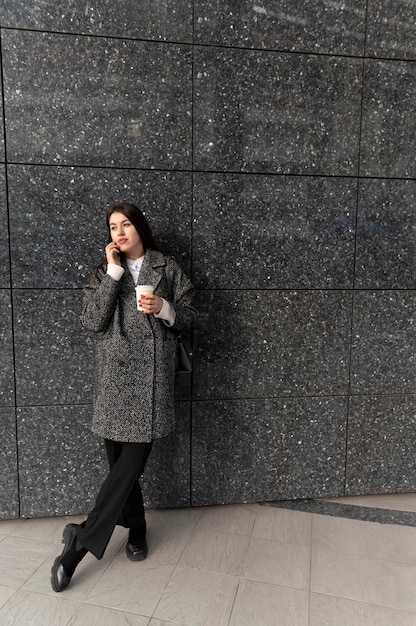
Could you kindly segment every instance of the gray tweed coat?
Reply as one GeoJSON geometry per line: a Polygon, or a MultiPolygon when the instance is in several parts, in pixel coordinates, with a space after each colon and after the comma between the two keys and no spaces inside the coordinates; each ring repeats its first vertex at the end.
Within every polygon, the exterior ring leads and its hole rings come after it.
{"type": "Polygon", "coordinates": [[[148,250],[145,255],[137,284],[152,284],[156,294],[170,302],[176,313],[175,325],[170,328],[160,319],[138,312],[136,305],[134,282],[126,265],[124,274],[119,283],[107,275],[105,267],[98,271],[84,291],[82,322],[86,328],[96,333],[96,357],[94,407],[92,429],[98,435],[111,440],[127,442],[148,442],[167,435],[174,429],[174,383],[175,375],[176,331],[190,328],[197,314],[193,305],[194,290],[192,284],[173,257],[166,257],[160,252],[148,250]],[[166,276],[166,265],[168,265],[172,283],[169,295],[166,276]]]}

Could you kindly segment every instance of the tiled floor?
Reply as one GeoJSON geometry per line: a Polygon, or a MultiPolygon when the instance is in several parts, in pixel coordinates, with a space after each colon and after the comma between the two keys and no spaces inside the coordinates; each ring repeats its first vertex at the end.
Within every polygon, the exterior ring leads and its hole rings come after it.
{"type": "MultiPolygon", "coordinates": [[[[303,626],[416,626],[416,526],[378,523],[269,506],[247,504],[176,510],[147,511],[149,555],[145,562],[130,562],[124,554],[125,531],[117,527],[103,561],[97,561],[89,554],[78,568],[67,590],[57,595],[50,587],[50,567],[62,548],[61,537],[64,524],[83,518],[64,518],[0,521],[0,626],[18,625],[45,626],[161,626],[171,624],[183,626],[267,626],[272,625],[303,626]]],[[[336,500],[346,504],[416,512],[416,494],[346,499],[336,500]]]]}

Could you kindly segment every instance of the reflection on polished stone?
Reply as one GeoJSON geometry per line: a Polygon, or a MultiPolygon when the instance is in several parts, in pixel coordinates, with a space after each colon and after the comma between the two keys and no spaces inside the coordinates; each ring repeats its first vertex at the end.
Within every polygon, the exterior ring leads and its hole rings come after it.
{"type": "Polygon", "coordinates": [[[353,175],[357,173],[362,71],[362,63],[357,59],[260,51],[203,48],[195,50],[195,94],[194,117],[195,167],[202,170],[260,172],[299,174],[353,175]]]}
{"type": "Polygon", "coordinates": [[[351,322],[351,293],[341,291],[295,291],[223,290],[198,293],[197,305],[200,315],[196,330],[193,396],[198,399],[298,396],[311,395],[332,395],[348,393],[349,341],[351,322]]]}
{"type": "Polygon", "coordinates": [[[357,183],[354,179],[263,176],[260,184],[257,176],[237,174],[195,174],[193,246],[194,250],[194,279],[197,287],[224,289],[352,288],[353,282],[354,246],[357,183]]]}
{"type": "Polygon", "coordinates": [[[12,207],[11,216],[12,262],[13,286],[20,288],[71,288],[84,287],[91,277],[93,270],[103,259],[108,236],[105,225],[105,212],[108,207],[121,200],[134,203],[144,211],[150,223],[156,239],[164,253],[173,254],[189,273],[190,269],[191,227],[191,177],[189,173],[140,171],[96,168],[75,168],[32,166],[9,166],[9,195],[12,207]],[[53,272],[50,266],[53,259],[53,272]]]}
{"type": "Polygon", "coordinates": [[[367,37],[367,54],[370,56],[416,60],[416,5],[414,0],[372,0],[368,0],[367,37]]]}
{"type": "Polygon", "coordinates": [[[78,33],[130,38],[183,41],[189,41],[192,37],[192,0],[169,0],[169,2],[161,2],[157,0],[119,0],[115,2],[104,2],[100,0],[66,0],[64,6],[54,0],[33,0],[29,3],[25,0],[2,0],[0,11],[0,19],[3,27],[40,30],[51,30],[57,32],[78,33]]]}
{"type": "Polygon", "coordinates": [[[416,149],[416,139],[414,130],[414,104],[416,96],[416,64],[402,61],[381,61],[369,59],[366,65],[365,84],[363,100],[363,119],[361,143],[361,159],[360,172],[362,176],[416,178],[416,163],[414,156],[416,149]]]}
{"type": "Polygon", "coordinates": [[[264,0],[260,3],[254,3],[250,0],[240,0],[236,2],[232,0],[195,0],[195,36],[198,43],[243,47],[336,54],[362,55],[364,51],[366,6],[366,0],[350,0],[340,3],[323,0],[264,0]]]}
{"type": "Polygon", "coordinates": [[[414,223],[416,200],[416,182],[412,180],[369,180],[361,179],[360,186],[356,262],[355,286],[359,288],[409,289],[416,289],[416,266],[415,262],[416,234],[414,223]]]}
{"type": "Polygon", "coordinates": [[[190,167],[191,162],[191,50],[186,46],[113,39],[69,36],[35,32],[6,30],[3,34],[3,69],[5,77],[5,101],[8,113],[8,158],[13,162],[120,167],[139,167],[173,169],[190,167]]]}
{"type": "Polygon", "coordinates": [[[193,505],[198,506],[220,503],[267,501],[275,499],[315,497],[343,495],[345,463],[346,398],[338,397],[327,398],[307,397],[309,398],[254,399],[227,401],[194,402],[193,411],[192,448],[193,454],[193,505]]]}

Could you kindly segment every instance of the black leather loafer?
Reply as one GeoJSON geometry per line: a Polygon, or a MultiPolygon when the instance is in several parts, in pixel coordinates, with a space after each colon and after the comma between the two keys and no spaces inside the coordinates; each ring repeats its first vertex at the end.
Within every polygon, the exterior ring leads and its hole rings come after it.
{"type": "Polygon", "coordinates": [[[64,555],[70,551],[77,539],[76,531],[77,525],[75,524],[68,524],[64,529],[62,542],[65,543],[64,549],[60,556],[56,558],[51,570],[51,581],[52,587],[55,592],[61,592],[68,586],[75,570],[69,574],[65,571],[61,561],[64,555]]]}
{"type": "Polygon", "coordinates": [[[72,577],[67,575],[61,563],[61,558],[60,556],[55,559],[55,561],[51,571],[51,581],[52,587],[55,592],[59,592],[64,590],[69,584],[72,577]]]}
{"type": "Polygon", "coordinates": [[[146,541],[139,544],[135,544],[128,542],[126,544],[126,554],[129,559],[133,561],[142,561],[146,559],[148,553],[148,549],[146,541]]]}

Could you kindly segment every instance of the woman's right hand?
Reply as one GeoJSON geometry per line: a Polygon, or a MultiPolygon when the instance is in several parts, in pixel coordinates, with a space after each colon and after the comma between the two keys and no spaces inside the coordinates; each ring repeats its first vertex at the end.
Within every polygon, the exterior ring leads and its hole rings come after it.
{"type": "Polygon", "coordinates": [[[120,253],[118,245],[114,242],[110,242],[106,247],[106,254],[107,264],[111,263],[114,264],[121,266],[120,255],[120,253]]]}

